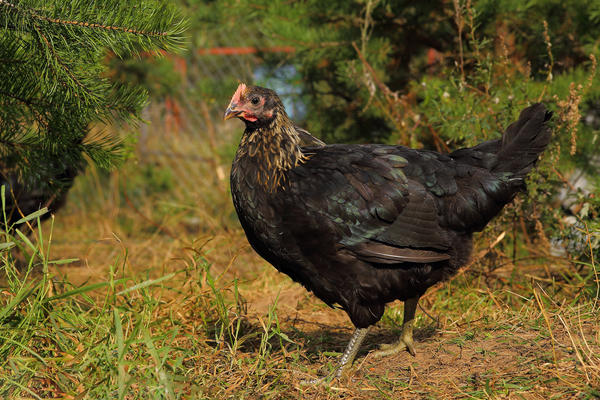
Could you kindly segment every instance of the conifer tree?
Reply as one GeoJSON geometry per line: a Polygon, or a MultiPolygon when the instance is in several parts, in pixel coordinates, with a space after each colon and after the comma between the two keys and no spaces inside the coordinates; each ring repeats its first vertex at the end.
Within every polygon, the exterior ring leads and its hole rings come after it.
{"type": "Polygon", "coordinates": [[[115,0],[0,0],[0,183],[9,183],[6,197],[9,211],[16,196],[25,194],[22,206],[37,208],[60,198],[87,160],[103,168],[114,166],[123,155],[121,140],[102,131],[92,133],[95,125],[135,122],[147,100],[147,93],[139,87],[111,80],[106,60],[112,57],[126,57],[177,49],[181,43],[184,22],[178,11],[169,0],[142,0],[134,2],[115,0]]]}
{"type": "MultiPolygon", "coordinates": [[[[581,232],[584,221],[594,231],[600,228],[598,141],[600,125],[600,76],[597,65],[600,58],[600,8],[598,0],[561,1],[549,0],[524,1],[464,0],[443,1],[377,0],[288,1],[284,0],[216,0],[197,14],[212,31],[220,29],[242,43],[244,38],[235,34],[240,28],[251,29],[272,46],[293,48],[291,52],[261,54],[274,75],[285,68],[295,73],[280,75],[281,86],[294,87],[306,109],[305,119],[295,121],[328,143],[379,142],[427,148],[443,152],[474,145],[483,140],[497,138],[508,124],[517,118],[519,111],[531,103],[541,101],[554,111],[552,144],[535,172],[530,177],[529,192],[522,210],[495,221],[487,230],[496,233],[513,231],[516,238],[516,214],[529,216],[529,231],[546,229],[546,237],[563,244],[574,254],[600,250],[598,242],[583,250],[581,232]],[[585,177],[582,191],[568,181],[570,171],[575,176],[585,177]],[[565,230],[564,218],[573,213],[581,222],[565,230]]],[[[264,84],[258,75],[255,83],[264,84]]]]}

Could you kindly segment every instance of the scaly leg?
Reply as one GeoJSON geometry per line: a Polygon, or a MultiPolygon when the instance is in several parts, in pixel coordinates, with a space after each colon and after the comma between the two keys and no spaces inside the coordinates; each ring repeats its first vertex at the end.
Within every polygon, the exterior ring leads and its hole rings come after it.
{"type": "Polygon", "coordinates": [[[404,306],[404,316],[401,337],[396,343],[381,345],[379,350],[373,353],[373,356],[377,358],[394,354],[406,349],[411,355],[415,356],[415,354],[413,339],[413,328],[415,312],[419,298],[417,297],[406,300],[404,306]]]}
{"type": "Polygon", "coordinates": [[[369,328],[357,328],[351,338],[343,354],[339,360],[338,366],[335,371],[325,377],[309,380],[302,381],[301,383],[305,385],[328,383],[334,379],[339,379],[342,375],[352,364],[359,350],[362,343],[367,335],[369,328]]]}

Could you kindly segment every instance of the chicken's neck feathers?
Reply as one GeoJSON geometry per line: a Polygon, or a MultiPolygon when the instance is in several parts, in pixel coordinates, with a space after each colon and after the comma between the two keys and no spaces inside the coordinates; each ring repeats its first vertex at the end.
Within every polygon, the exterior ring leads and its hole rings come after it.
{"type": "Polygon", "coordinates": [[[300,147],[301,139],[296,130],[293,123],[285,113],[280,110],[270,124],[259,127],[247,127],[242,137],[236,156],[232,172],[234,176],[241,174],[253,174],[249,177],[256,181],[261,187],[269,192],[275,191],[279,188],[285,186],[287,179],[287,171],[306,161],[308,157],[304,155],[300,147]]]}

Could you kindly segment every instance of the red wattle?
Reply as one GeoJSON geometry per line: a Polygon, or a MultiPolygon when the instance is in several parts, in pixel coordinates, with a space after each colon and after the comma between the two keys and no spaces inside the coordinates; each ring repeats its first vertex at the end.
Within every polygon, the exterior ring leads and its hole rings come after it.
{"type": "Polygon", "coordinates": [[[245,119],[251,122],[253,122],[257,121],[257,119],[254,115],[250,114],[243,113],[242,116],[245,119]]]}

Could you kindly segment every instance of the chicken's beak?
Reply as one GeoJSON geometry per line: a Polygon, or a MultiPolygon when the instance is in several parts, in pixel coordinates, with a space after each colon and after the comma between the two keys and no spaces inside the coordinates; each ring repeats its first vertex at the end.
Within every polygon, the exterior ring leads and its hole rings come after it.
{"type": "Polygon", "coordinates": [[[239,116],[242,112],[241,110],[237,110],[236,108],[237,104],[233,103],[229,105],[224,114],[223,119],[226,120],[239,116]]]}

